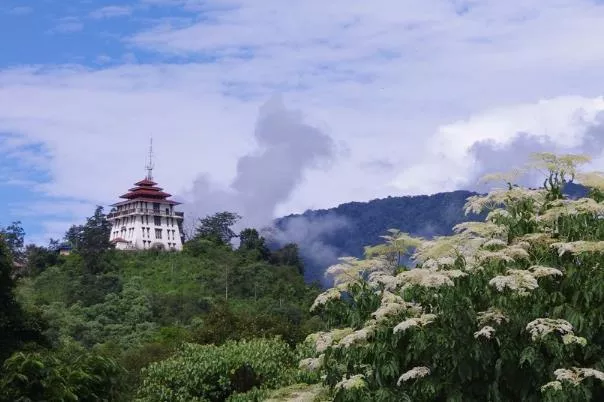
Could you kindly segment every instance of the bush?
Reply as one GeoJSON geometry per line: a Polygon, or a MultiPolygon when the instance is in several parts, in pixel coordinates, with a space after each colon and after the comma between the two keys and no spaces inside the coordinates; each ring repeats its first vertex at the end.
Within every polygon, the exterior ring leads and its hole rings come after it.
{"type": "Polygon", "coordinates": [[[295,354],[281,339],[258,339],[247,341],[230,341],[220,346],[208,345],[185,344],[174,356],[166,360],[152,364],[143,371],[143,383],[139,391],[140,401],[223,401],[235,392],[242,393],[257,388],[274,388],[288,383],[295,378],[295,354]]]}
{"type": "Polygon", "coordinates": [[[38,352],[17,352],[5,361],[3,368],[3,377],[0,383],[0,400],[7,401],[112,401],[120,400],[121,381],[124,371],[114,360],[95,354],[87,352],[80,348],[70,348],[54,352],[50,351],[38,352]]]}

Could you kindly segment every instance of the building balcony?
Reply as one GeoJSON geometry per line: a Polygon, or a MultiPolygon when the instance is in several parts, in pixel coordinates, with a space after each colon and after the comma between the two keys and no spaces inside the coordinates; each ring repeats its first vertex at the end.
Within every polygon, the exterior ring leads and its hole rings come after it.
{"type": "Polygon", "coordinates": [[[111,220],[132,215],[149,215],[167,217],[173,217],[177,219],[184,219],[184,212],[170,211],[166,212],[165,210],[150,209],[144,208],[131,208],[125,210],[110,212],[112,213],[107,214],[107,219],[111,220]]]}

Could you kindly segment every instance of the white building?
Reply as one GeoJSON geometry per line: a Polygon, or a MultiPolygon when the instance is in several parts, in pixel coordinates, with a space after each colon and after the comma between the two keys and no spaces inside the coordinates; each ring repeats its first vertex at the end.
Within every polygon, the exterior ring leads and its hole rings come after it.
{"type": "Polygon", "coordinates": [[[117,249],[128,250],[157,248],[167,250],[182,250],[182,225],[184,213],[175,211],[174,207],[180,203],[167,199],[172,196],[162,190],[152,178],[153,165],[150,152],[150,161],[147,167],[148,174],[145,179],[138,182],[125,194],[119,197],[126,200],[112,205],[112,209],[107,217],[112,226],[110,240],[115,244],[117,249]]]}

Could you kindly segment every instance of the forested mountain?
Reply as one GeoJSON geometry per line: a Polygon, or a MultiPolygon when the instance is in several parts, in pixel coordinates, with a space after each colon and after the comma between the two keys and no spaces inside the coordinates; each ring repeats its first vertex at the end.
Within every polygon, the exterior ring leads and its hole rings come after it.
{"type": "Polygon", "coordinates": [[[279,219],[275,222],[278,229],[286,233],[298,230],[302,222],[307,225],[320,225],[324,222],[334,222],[333,226],[328,224],[312,238],[299,241],[300,251],[305,263],[305,278],[311,281],[323,279],[323,273],[326,267],[334,263],[339,256],[349,256],[362,257],[365,246],[378,244],[382,242],[381,236],[385,234],[387,230],[392,228],[418,236],[430,237],[450,234],[453,226],[464,221],[481,219],[476,216],[466,216],[463,211],[463,205],[468,197],[477,194],[469,191],[455,191],[430,195],[395,197],[391,197],[364,202],[353,202],[342,204],[332,209],[311,210],[299,215],[290,215],[279,219]],[[330,251],[315,256],[317,249],[330,251]]]}
{"type": "MultiPolygon", "coordinates": [[[[320,281],[326,284],[323,275],[326,268],[337,261],[337,257],[344,256],[362,257],[365,246],[383,243],[382,235],[389,229],[397,229],[412,235],[427,238],[452,234],[452,227],[461,222],[483,220],[485,216],[465,215],[463,208],[467,198],[478,193],[460,190],[429,195],[390,197],[364,202],[349,202],[330,209],[309,210],[302,214],[293,214],[277,219],[274,225],[285,234],[284,238],[290,240],[294,239],[298,244],[305,264],[305,277],[307,281],[320,281]],[[312,230],[312,226],[320,226],[320,230],[312,230]]],[[[579,184],[567,183],[564,191],[571,199],[587,195],[587,189],[579,184]]],[[[274,236],[269,243],[274,246],[283,245],[274,236]]]]}

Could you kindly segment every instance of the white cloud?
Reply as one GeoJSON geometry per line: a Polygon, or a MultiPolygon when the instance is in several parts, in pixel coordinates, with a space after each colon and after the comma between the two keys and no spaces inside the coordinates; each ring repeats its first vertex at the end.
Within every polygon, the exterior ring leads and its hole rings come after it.
{"type": "MultiPolygon", "coordinates": [[[[391,183],[406,192],[424,191],[429,192],[446,191],[475,185],[476,173],[485,169],[481,164],[490,161],[478,161],[471,151],[473,146],[482,141],[488,141],[492,147],[503,149],[517,139],[517,135],[521,133],[536,137],[536,141],[546,141],[555,149],[578,151],[597,157],[604,155],[603,149],[591,149],[582,146],[588,141],[587,133],[593,128],[602,124],[601,118],[604,114],[604,97],[590,98],[569,96],[545,100],[531,104],[523,104],[491,110],[472,116],[468,119],[442,126],[426,141],[423,156],[423,161],[404,170],[391,183]]],[[[516,158],[508,161],[507,169],[518,166],[526,161],[516,158]]],[[[522,148],[515,151],[521,158],[525,156],[522,148]]],[[[603,168],[604,165],[596,165],[595,168],[603,168]]]]}
{"type": "Polygon", "coordinates": [[[132,13],[132,8],[124,6],[117,6],[108,6],[97,9],[93,11],[89,14],[91,18],[95,19],[112,18],[127,16],[132,13]]]}
{"type": "Polygon", "coordinates": [[[72,33],[81,31],[84,27],[84,24],[76,17],[65,17],[58,20],[57,24],[51,29],[50,33],[72,33]]]}
{"type": "Polygon", "coordinates": [[[16,15],[18,16],[31,14],[33,12],[33,8],[32,7],[24,6],[17,6],[8,10],[8,14],[12,15],[16,15]]]}
{"type": "Polygon", "coordinates": [[[592,39],[604,36],[604,7],[588,0],[563,0],[485,1],[471,5],[464,12],[459,2],[377,0],[372,2],[335,0],[330,2],[236,1],[153,1],[146,4],[177,5],[200,13],[191,23],[174,25],[164,21],[149,30],[137,33],[127,40],[134,61],[139,47],[165,55],[190,56],[189,62],[176,64],[130,64],[90,70],[81,66],[31,67],[0,71],[0,131],[16,133],[28,142],[45,144],[53,158],[45,165],[53,180],[42,189],[50,195],[109,203],[142,175],[148,137],[153,135],[157,150],[157,179],[172,193],[185,194],[199,173],[208,173],[215,182],[225,185],[233,179],[237,159],[254,149],[253,131],[259,106],[276,92],[284,92],[286,106],[304,111],[306,121],[330,135],[336,143],[345,143],[350,151],[327,171],[309,171],[290,199],[277,209],[280,214],[315,207],[328,207],[341,202],[409,193],[443,191],[468,182],[475,173],[470,147],[488,138],[504,146],[520,131],[546,136],[561,148],[575,146],[603,104],[599,97],[604,91],[604,42],[592,39]],[[393,168],[368,169],[367,161],[388,161],[393,168]],[[575,117],[578,112],[586,114],[581,121],[575,117]]]}

